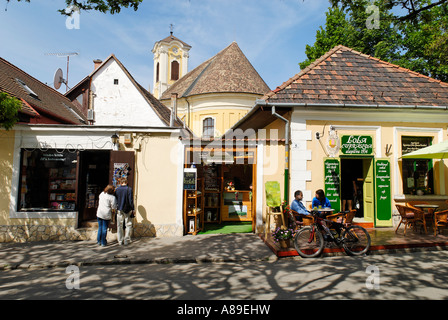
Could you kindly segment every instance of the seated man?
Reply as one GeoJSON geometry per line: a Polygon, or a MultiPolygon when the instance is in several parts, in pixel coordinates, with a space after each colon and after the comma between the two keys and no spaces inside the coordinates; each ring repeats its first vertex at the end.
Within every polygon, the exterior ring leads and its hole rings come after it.
{"type": "Polygon", "coordinates": [[[303,196],[303,195],[302,191],[298,190],[294,192],[294,199],[291,204],[290,209],[291,207],[291,210],[295,211],[300,214],[308,215],[309,213],[306,209],[302,202],[303,196]]]}

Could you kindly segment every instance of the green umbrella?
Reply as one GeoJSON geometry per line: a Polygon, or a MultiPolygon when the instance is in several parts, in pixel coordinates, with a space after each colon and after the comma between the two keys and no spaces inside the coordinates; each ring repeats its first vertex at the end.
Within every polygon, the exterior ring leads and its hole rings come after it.
{"type": "Polygon", "coordinates": [[[402,158],[427,159],[440,159],[447,158],[448,156],[448,140],[447,140],[440,143],[423,148],[406,154],[401,157],[402,158]]]}

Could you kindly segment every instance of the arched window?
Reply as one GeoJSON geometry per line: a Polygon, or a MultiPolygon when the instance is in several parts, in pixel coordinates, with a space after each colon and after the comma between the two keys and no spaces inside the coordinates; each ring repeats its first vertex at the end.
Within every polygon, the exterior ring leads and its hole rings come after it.
{"type": "Polygon", "coordinates": [[[171,80],[178,80],[179,78],[179,62],[175,61],[172,61],[171,66],[171,80]]]}
{"type": "Polygon", "coordinates": [[[156,82],[159,82],[159,75],[160,69],[160,65],[161,64],[157,63],[156,68],[156,82]]]}
{"type": "Polygon", "coordinates": [[[208,117],[203,120],[203,137],[210,138],[214,137],[214,119],[210,117],[208,117]]]}

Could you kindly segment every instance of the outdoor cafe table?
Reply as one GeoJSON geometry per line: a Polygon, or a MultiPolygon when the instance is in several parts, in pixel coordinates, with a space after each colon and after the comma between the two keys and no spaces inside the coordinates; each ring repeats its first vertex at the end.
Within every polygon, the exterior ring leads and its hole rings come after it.
{"type": "Polygon", "coordinates": [[[439,207],[438,205],[424,204],[415,204],[414,207],[424,209],[425,211],[425,208],[427,212],[432,215],[438,208],[439,207]]]}
{"type": "Polygon", "coordinates": [[[425,210],[427,212],[426,216],[432,219],[433,225],[434,227],[435,225],[435,220],[434,213],[439,207],[438,205],[424,204],[415,204],[414,207],[425,210]]]}

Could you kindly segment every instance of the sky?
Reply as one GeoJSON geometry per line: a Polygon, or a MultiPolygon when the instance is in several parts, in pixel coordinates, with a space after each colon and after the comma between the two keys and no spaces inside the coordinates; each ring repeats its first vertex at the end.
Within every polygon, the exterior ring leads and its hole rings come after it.
{"type": "MultiPolygon", "coordinates": [[[[329,0],[144,0],[137,11],[125,7],[120,13],[112,15],[92,11],[80,13],[78,21],[70,20],[69,24],[78,28],[67,28],[67,18],[56,11],[65,8],[65,0],[33,0],[29,3],[23,2],[0,0],[0,56],[49,86],[53,87],[54,75],[57,69],[61,68],[66,79],[67,58],[49,54],[78,52],[78,55],[70,56],[68,83],[69,89],[93,71],[93,60],[98,59],[104,60],[113,52],[138,82],[152,93],[153,89],[153,55],[152,50],[154,43],[168,36],[170,32],[170,24],[174,24],[174,35],[192,47],[189,53],[189,71],[216,54],[235,41],[260,75],[272,90],[300,71],[298,63],[306,59],[305,50],[306,45],[314,43],[317,28],[325,24],[325,13],[329,6],[329,0]]],[[[64,94],[66,90],[64,85],[58,90],[64,94]]]]}

